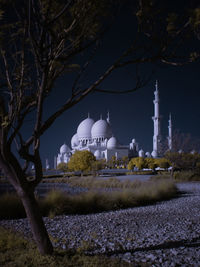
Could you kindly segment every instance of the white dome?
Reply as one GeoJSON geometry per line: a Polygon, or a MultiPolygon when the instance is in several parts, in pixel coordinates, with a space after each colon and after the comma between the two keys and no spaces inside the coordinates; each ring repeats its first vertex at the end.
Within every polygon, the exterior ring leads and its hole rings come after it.
{"type": "Polygon", "coordinates": [[[78,135],[76,134],[78,133],[74,134],[71,140],[71,146],[72,148],[78,146],[79,144],[78,135]]]}
{"type": "Polygon", "coordinates": [[[115,149],[117,147],[118,143],[116,138],[115,137],[111,137],[108,141],[107,144],[107,148],[110,149],[115,149]]]}
{"type": "Polygon", "coordinates": [[[141,148],[138,153],[139,155],[139,157],[144,157],[144,152],[141,148]]]}
{"type": "Polygon", "coordinates": [[[152,151],[151,155],[152,155],[153,158],[156,158],[157,156],[157,152],[156,151],[152,151]]]}
{"type": "Polygon", "coordinates": [[[147,158],[151,158],[151,156],[150,152],[146,152],[145,155],[147,158]]]}
{"type": "Polygon", "coordinates": [[[94,123],[94,126],[93,124],[91,132],[92,138],[110,138],[112,134],[110,125],[109,124],[106,120],[103,120],[101,119],[94,123]]]}
{"type": "Polygon", "coordinates": [[[63,144],[60,148],[60,153],[62,154],[69,153],[70,152],[70,148],[65,144],[63,144]]]}
{"type": "Polygon", "coordinates": [[[86,118],[88,119],[83,120],[79,125],[77,129],[77,133],[78,137],[79,140],[83,138],[84,139],[90,139],[91,137],[91,129],[94,123],[94,120],[90,118],[86,118]]]}
{"type": "Polygon", "coordinates": [[[94,154],[94,156],[97,158],[95,159],[100,159],[101,158],[101,154],[99,150],[96,150],[94,154]]]}

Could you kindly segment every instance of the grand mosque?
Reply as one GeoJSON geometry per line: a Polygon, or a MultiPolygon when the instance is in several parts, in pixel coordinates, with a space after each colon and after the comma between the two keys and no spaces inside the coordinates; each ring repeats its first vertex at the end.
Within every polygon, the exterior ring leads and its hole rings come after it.
{"type": "MultiPolygon", "coordinates": [[[[127,156],[130,158],[139,156],[140,157],[151,157],[155,158],[161,156],[161,147],[162,139],[161,135],[160,124],[161,118],[159,110],[159,96],[158,85],[157,80],[155,85],[154,100],[154,116],[152,117],[154,126],[153,143],[153,147],[152,152],[145,152],[133,138],[129,145],[124,145],[120,144],[115,135],[113,131],[111,126],[109,112],[106,119],[101,118],[95,122],[89,115],[78,125],[76,132],[71,139],[71,149],[64,143],[60,148],[60,152],[55,158],[54,167],[63,162],[67,163],[70,159],[71,155],[76,151],[87,150],[93,153],[97,160],[104,159],[107,161],[111,159],[114,155],[118,159],[127,156]]],[[[169,118],[168,133],[168,149],[171,150],[172,148],[172,127],[171,114],[169,118]]]]}

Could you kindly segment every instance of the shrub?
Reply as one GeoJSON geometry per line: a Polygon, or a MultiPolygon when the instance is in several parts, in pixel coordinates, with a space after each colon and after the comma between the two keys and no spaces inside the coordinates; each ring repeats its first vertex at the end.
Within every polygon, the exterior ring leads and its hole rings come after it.
{"type": "Polygon", "coordinates": [[[97,161],[93,161],[91,165],[91,169],[94,175],[96,176],[97,175],[99,170],[103,169],[105,166],[106,165],[105,160],[95,160],[97,161]]]}
{"type": "Polygon", "coordinates": [[[68,167],[67,163],[61,162],[63,163],[59,163],[57,167],[57,169],[63,171],[63,172],[67,172],[68,171],[68,167]]]}
{"type": "Polygon", "coordinates": [[[157,166],[164,169],[168,169],[169,168],[171,164],[169,160],[165,158],[159,158],[155,159],[155,162],[157,166]]]}
{"type": "Polygon", "coordinates": [[[200,155],[197,153],[192,154],[190,153],[183,153],[171,152],[167,152],[165,156],[172,164],[172,165],[175,169],[186,170],[193,170],[198,169],[198,168],[200,161],[200,155]]]}
{"type": "Polygon", "coordinates": [[[148,169],[156,170],[154,169],[157,167],[158,167],[156,160],[157,159],[151,158],[145,158],[146,165],[148,169]]]}
{"type": "Polygon", "coordinates": [[[71,157],[69,162],[68,163],[68,167],[70,171],[79,171],[86,172],[91,170],[92,169],[92,165],[95,160],[96,162],[96,159],[94,155],[90,152],[86,150],[82,150],[84,151],[75,151],[75,152],[71,157]]]}
{"type": "Polygon", "coordinates": [[[129,162],[127,167],[129,170],[133,170],[134,168],[135,167],[136,167],[140,170],[147,167],[147,165],[145,159],[146,158],[140,157],[134,157],[136,158],[132,158],[129,162]]]}

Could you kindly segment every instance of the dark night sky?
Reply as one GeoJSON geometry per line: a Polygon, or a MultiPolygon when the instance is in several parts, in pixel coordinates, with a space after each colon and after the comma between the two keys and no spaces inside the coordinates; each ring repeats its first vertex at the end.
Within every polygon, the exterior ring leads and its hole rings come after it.
{"type": "MultiPolygon", "coordinates": [[[[157,66],[156,71],[148,85],[133,93],[121,95],[94,93],[72,108],[64,113],[44,135],[41,140],[41,154],[43,161],[48,158],[52,167],[53,163],[53,158],[59,151],[60,146],[65,142],[69,146],[71,146],[71,138],[76,132],[79,123],[87,117],[88,111],[94,120],[98,120],[101,113],[104,119],[109,109],[110,112],[111,122],[113,133],[122,144],[129,144],[134,137],[139,143],[140,147],[147,151],[152,151],[153,123],[151,118],[153,115],[153,104],[155,79],[159,80],[158,81],[160,96],[160,112],[163,117],[161,127],[163,136],[167,135],[168,118],[170,111],[172,115],[173,128],[185,133],[191,133],[191,136],[200,137],[200,81],[199,64],[196,63],[192,65],[187,65],[180,67],[157,66]]],[[[103,43],[86,78],[86,82],[95,79],[95,72],[98,74],[102,70],[114,59],[123,48],[126,48],[131,41],[129,28],[123,26],[130,23],[131,17],[122,15],[120,20],[116,22],[115,27],[105,38],[105,43],[103,43]]],[[[134,71],[129,68],[127,68],[117,73],[103,83],[102,88],[115,89],[121,90],[131,88],[134,82],[134,71]]],[[[56,107],[63,102],[66,91],[70,88],[71,81],[67,76],[61,78],[57,83],[54,91],[46,104],[47,114],[51,113],[56,107]]],[[[145,66],[144,73],[151,73],[152,66],[145,66]]]]}

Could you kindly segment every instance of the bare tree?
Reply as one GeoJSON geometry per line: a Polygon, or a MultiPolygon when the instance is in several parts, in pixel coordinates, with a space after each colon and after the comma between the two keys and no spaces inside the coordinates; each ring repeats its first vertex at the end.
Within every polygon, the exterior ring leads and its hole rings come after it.
{"type": "Polygon", "coordinates": [[[181,151],[186,153],[195,152],[199,152],[200,150],[200,139],[194,137],[190,135],[192,134],[187,133],[183,133],[178,130],[175,130],[172,137],[172,152],[181,152],[181,151]]]}
{"type": "MultiPolygon", "coordinates": [[[[52,253],[53,249],[34,195],[35,188],[40,182],[43,176],[40,152],[40,138],[59,116],[82,100],[90,93],[95,91],[117,93],[132,92],[141,87],[148,81],[140,78],[138,67],[141,63],[164,62],[170,64],[183,64],[182,60],[177,55],[178,44],[174,40],[180,37],[191,25],[189,16],[179,27],[173,30],[173,34],[169,33],[166,26],[166,15],[161,23],[161,17],[153,21],[148,10],[155,12],[155,7],[150,5],[145,1],[134,2],[133,15],[136,19],[138,28],[132,45],[125,51],[92,82],[86,86],[81,86],[80,81],[85,73],[102,36],[108,28],[112,9],[124,1],[101,0],[60,0],[56,1],[48,0],[0,0],[0,7],[0,127],[0,167],[14,188],[21,199],[29,221],[33,235],[40,252],[44,254],[52,253]],[[67,88],[65,103],[46,118],[44,114],[44,103],[54,88],[55,81],[63,74],[67,75],[76,74],[73,85],[67,88]],[[128,65],[136,66],[135,79],[135,85],[123,91],[110,91],[99,87],[106,78],[114,71],[128,65]],[[30,135],[28,138],[22,133],[30,116],[33,120],[33,127],[30,135]],[[35,172],[34,180],[27,180],[29,165],[34,164],[35,172]],[[87,60],[81,65],[79,58],[85,51],[88,56],[87,60]],[[24,166],[20,163],[24,160],[24,166]]],[[[191,54],[186,60],[191,62],[191,54]]]]}

